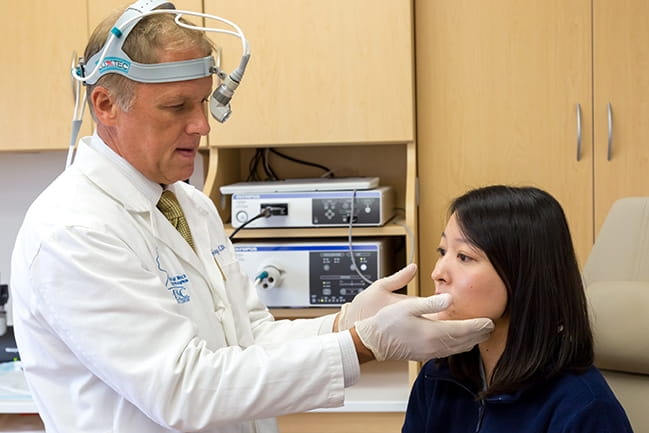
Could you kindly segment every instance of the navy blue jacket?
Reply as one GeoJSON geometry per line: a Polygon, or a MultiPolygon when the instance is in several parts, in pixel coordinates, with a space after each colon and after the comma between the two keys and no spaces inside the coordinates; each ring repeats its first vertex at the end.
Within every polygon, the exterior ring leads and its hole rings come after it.
{"type": "Polygon", "coordinates": [[[567,373],[543,383],[512,394],[494,396],[478,401],[474,392],[451,377],[449,369],[444,365],[438,367],[434,361],[429,361],[422,369],[412,388],[402,432],[407,433],[556,433],[632,433],[632,429],[624,410],[599,371],[594,366],[581,375],[567,373]]]}

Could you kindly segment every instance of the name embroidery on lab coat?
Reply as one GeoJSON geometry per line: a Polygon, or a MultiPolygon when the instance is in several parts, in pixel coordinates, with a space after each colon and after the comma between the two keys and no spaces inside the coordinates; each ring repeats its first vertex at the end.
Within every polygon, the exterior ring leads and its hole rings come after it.
{"type": "Polygon", "coordinates": [[[179,304],[185,303],[190,301],[190,297],[187,293],[187,288],[185,285],[190,281],[185,273],[175,275],[171,275],[161,266],[160,262],[160,258],[159,253],[156,257],[156,261],[158,269],[166,275],[165,285],[167,290],[171,292],[175,299],[179,304]]]}
{"type": "Polygon", "coordinates": [[[211,251],[215,261],[215,263],[218,269],[223,280],[224,281],[226,281],[226,277],[221,266],[216,258],[217,255],[221,255],[219,254],[227,248],[224,244],[219,244],[218,246],[211,251]]]}
{"type": "Polygon", "coordinates": [[[216,248],[212,250],[212,254],[213,256],[219,254],[223,251],[224,251],[226,247],[225,246],[224,244],[218,244],[216,248]]]}

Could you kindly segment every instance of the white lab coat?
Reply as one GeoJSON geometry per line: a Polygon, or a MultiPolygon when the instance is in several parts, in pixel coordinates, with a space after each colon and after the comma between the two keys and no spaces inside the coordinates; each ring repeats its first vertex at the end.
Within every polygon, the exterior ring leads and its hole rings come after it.
{"type": "Polygon", "coordinates": [[[41,194],[28,211],[13,252],[11,281],[16,336],[27,380],[48,432],[66,433],[252,432],[276,432],[275,415],[343,405],[344,391],[341,351],[336,335],[329,333],[333,318],[276,322],[261,303],[248,277],[241,271],[214,205],[204,194],[182,181],[168,187],[175,192],[192,230],[197,254],[155,207],[162,189],[113,154],[97,136],[83,138],[74,163],[41,194]]]}

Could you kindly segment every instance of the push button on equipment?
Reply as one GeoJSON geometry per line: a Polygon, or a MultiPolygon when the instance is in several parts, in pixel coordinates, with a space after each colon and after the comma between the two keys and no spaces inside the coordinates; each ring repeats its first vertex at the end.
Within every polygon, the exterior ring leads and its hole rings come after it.
{"type": "Polygon", "coordinates": [[[239,211],[236,215],[236,218],[238,222],[243,223],[247,221],[248,221],[248,216],[247,212],[243,211],[239,211]]]}

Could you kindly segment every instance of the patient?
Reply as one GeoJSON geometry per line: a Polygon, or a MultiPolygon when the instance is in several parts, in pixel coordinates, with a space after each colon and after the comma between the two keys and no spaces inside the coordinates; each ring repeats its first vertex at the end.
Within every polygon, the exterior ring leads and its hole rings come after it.
{"type": "Polygon", "coordinates": [[[593,362],[593,340],[582,281],[565,216],[559,203],[546,192],[530,187],[492,186],[471,191],[453,201],[447,226],[441,236],[438,259],[432,275],[437,293],[451,293],[453,301],[450,308],[436,315],[440,319],[454,320],[475,317],[490,317],[496,325],[491,337],[468,352],[430,361],[423,366],[411,392],[402,432],[410,433],[479,432],[483,433],[574,432],[633,432],[625,412],[593,362]]]}

